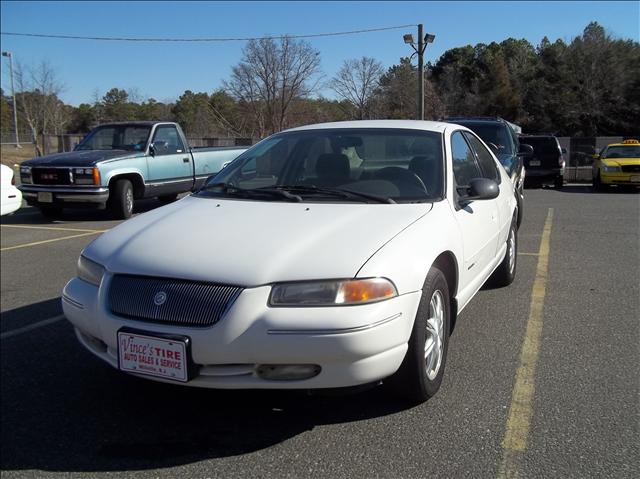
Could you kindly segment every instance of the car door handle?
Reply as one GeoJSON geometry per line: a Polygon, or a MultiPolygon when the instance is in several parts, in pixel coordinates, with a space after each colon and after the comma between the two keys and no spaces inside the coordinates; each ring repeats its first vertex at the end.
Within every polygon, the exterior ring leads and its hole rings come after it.
{"type": "Polygon", "coordinates": [[[185,163],[189,163],[190,160],[189,157],[185,157],[184,159],[183,157],[183,162],[185,163]]]}

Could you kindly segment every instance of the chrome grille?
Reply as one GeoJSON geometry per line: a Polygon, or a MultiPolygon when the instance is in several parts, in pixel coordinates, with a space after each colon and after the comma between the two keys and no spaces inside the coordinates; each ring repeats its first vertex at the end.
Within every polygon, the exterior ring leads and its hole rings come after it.
{"type": "Polygon", "coordinates": [[[640,172],[640,164],[638,165],[622,165],[621,168],[622,172],[629,173],[631,173],[640,172]]]}
{"type": "Polygon", "coordinates": [[[241,287],[209,283],[163,278],[158,278],[127,275],[115,275],[112,279],[108,294],[108,302],[111,312],[117,315],[132,319],[149,322],[194,327],[203,327],[210,326],[218,322],[225,311],[232,304],[242,291],[241,287]]]}

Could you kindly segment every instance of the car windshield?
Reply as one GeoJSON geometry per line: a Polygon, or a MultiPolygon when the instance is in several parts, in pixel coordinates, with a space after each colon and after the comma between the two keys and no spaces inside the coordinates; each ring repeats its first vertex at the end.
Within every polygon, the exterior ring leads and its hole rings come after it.
{"type": "Polygon", "coordinates": [[[607,148],[602,158],[640,158],[640,145],[633,145],[631,146],[612,146],[607,148]]]}
{"type": "Polygon", "coordinates": [[[75,150],[117,150],[144,151],[151,128],[150,126],[128,125],[106,125],[93,130],[76,146],[75,150]]]}
{"type": "Polygon", "coordinates": [[[520,142],[524,144],[528,144],[532,146],[534,150],[533,155],[543,154],[547,155],[550,154],[560,154],[560,147],[555,137],[531,137],[523,136],[519,138],[520,142]]]}
{"type": "Polygon", "coordinates": [[[245,152],[215,176],[210,178],[197,194],[203,196],[233,196],[258,200],[303,201],[349,201],[393,203],[398,202],[433,201],[443,195],[443,157],[442,134],[434,132],[418,130],[376,128],[378,129],[315,129],[281,133],[265,139],[245,152]]]}
{"type": "Polygon", "coordinates": [[[489,146],[494,145],[497,147],[497,154],[501,154],[513,155],[514,153],[515,146],[506,125],[499,123],[494,124],[474,122],[455,122],[472,130],[489,146]]]}

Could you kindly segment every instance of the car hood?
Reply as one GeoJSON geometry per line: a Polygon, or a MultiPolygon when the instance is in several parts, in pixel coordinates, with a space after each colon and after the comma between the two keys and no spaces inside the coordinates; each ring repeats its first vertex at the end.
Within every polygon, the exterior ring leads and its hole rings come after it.
{"type": "Polygon", "coordinates": [[[377,250],[408,226],[429,212],[433,205],[428,203],[404,204],[284,203],[209,198],[190,196],[179,201],[129,220],[102,235],[87,247],[83,253],[86,257],[104,265],[110,272],[215,282],[245,286],[255,286],[280,281],[354,277],[362,266],[377,250]]]}
{"type": "Polygon", "coordinates": [[[142,156],[140,152],[133,152],[125,150],[88,150],[84,151],[74,151],[49,155],[22,162],[22,166],[28,166],[32,167],[37,166],[59,166],[82,167],[94,166],[100,162],[115,159],[121,159],[142,156]]]}

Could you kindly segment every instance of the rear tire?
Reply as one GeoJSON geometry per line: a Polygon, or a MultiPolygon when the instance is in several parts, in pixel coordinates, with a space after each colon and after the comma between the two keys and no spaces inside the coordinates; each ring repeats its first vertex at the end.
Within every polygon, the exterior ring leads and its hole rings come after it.
{"type": "Polygon", "coordinates": [[[134,200],[132,182],[126,179],[122,179],[115,182],[110,189],[110,193],[108,203],[108,208],[112,215],[116,219],[126,219],[130,218],[133,212],[134,200]]]}
{"type": "Polygon", "coordinates": [[[507,246],[505,256],[502,262],[494,272],[491,278],[491,285],[498,287],[504,287],[510,285],[515,279],[517,263],[517,233],[516,220],[512,221],[507,240],[507,246]]]}
{"type": "Polygon", "coordinates": [[[555,177],[554,186],[556,188],[562,188],[564,184],[564,178],[562,175],[555,177]]]}
{"type": "Polygon", "coordinates": [[[422,403],[435,395],[440,388],[444,374],[449,340],[451,315],[450,300],[448,284],[444,275],[438,268],[432,267],[424,283],[422,295],[408,344],[408,349],[402,364],[399,369],[388,381],[398,394],[414,403],[422,403]]]}

